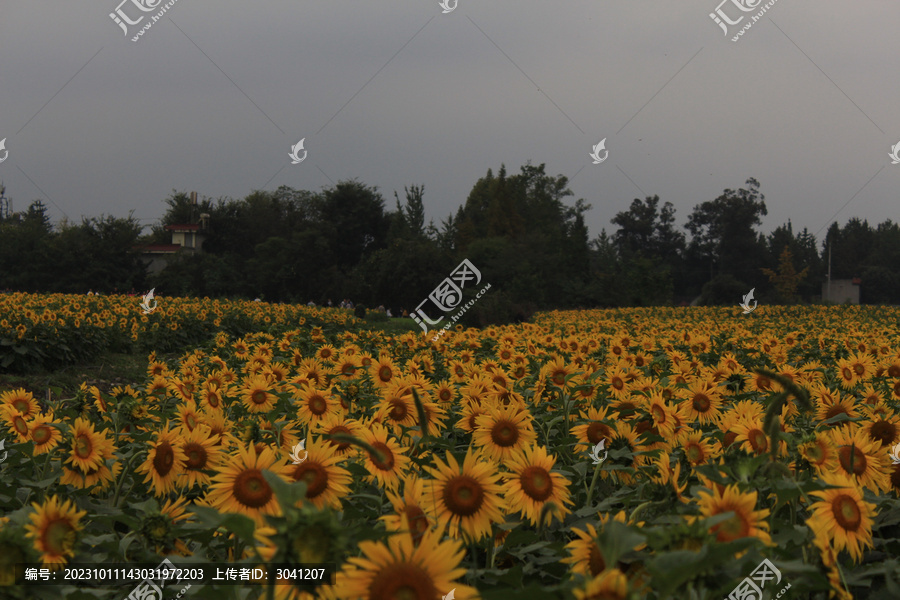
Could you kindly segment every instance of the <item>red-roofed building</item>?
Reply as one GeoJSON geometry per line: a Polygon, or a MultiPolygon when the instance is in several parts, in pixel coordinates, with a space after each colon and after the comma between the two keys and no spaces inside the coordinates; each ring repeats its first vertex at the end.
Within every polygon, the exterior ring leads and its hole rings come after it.
{"type": "Polygon", "coordinates": [[[198,224],[178,224],[168,225],[164,228],[172,233],[172,244],[156,244],[140,246],[141,253],[146,263],[150,274],[154,274],[163,270],[166,266],[168,257],[180,252],[202,252],[202,246],[206,236],[205,218],[202,225],[198,224]]]}

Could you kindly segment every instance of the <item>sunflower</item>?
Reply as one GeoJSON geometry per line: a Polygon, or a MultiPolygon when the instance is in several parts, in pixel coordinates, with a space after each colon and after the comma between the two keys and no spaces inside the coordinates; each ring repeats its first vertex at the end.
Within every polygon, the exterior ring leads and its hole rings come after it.
{"type": "Polygon", "coordinates": [[[330,390],[321,390],[314,386],[310,386],[302,388],[299,394],[299,399],[295,399],[294,403],[297,408],[298,418],[301,423],[312,425],[327,420],[338,412],[337,402],[334,398],[330,390]]]}
{"type": "Polygon", "coordinates": [[[810,493],[822,499],[810,505],[811,514],[806,523],[816,535],[823,533],[834,542],[834,547],[836,551],[847,550],[857,563],[862,560],[862,547],[872,546],[871,530],[875,513],[875,505],[864,501],[861,490],[845,475],[837,473],[823,475],[822,480],[829,485],[839,487],[810,493]]]}
{"type": "Polygon", "coordinates": [[[11,390],[0,394],[0,404],[8,406],[22,414],[25,419],[30,419],[40,413],[40,408],[32,393],[27,391],[23,387],[15,390],[11,390]]]}
{"type": "Polygon", "coordinates": [[[394,435],[400,435],[403,427],[410,427],[415,426],[417,419],[417,412],[413,402],[410,386],[392,384],[382,388],[382,399],[377,406],[375,417],[376,421],[384,423],[394,435]]]}
{"type": "Polygon", "coordinates": [[[513,454],[521,452],[523,448],[532,444],[536,437],[531,421],[531,414],[526,410],[521,410],[515,405],[503,408],[489,408],[487,414],[475,417],[477,428],[473,435],[473,442],[475,446],[483,450],[488,457],[495,461],[504,462],[513,454]]]}
{"type": "Polygon", "coordinates": [[[210,476],[203,471],[211,470],[220,460],[222,449],[218,444],[220,436],[214,433],[208,425],[202,424],[181,437],[181,448],[185,457],[184,471],[180,474],[183,480],[178,483],[184,489],[189,489],[198,484],[205,486],[210,483],[210,476]]]}
{"type": "MultiPolygon", "coordinates": [[[[736,435],[734,439],[734,443],[740,443],[742,449],[758,455],[770,451],[769,439],[763,429],[762,419],[758,418],[753,419],[743,419],[738,421],[731,429],[736,435]]],[[[782,440],[780,446],[785,445],[782,440]]]]}
{"type": "Polygon", "coordinates": [[[30,515],[31,523],[26,525],[27,536],[33,539],[34,548],[41,554],[41,560],[44,566],[56,570],[68,562],[68,557],[74,557],[74,547],[78,532],[83,528],[79,520],[88,513],[76,510],[74,502],[70,500],[62,501],[56,496],[52,496],[42,504],[32,503],[35,512],[30,515]]]}
{"type": "Polygon", "coordinates": [[[881,448],[881,443],[870,439],[863,428],[845,425],[831,431],[832,441],[837,449],[838,457],[837,472],[851,477],[853,481],[864,487],[868,487],[874,491],[885,491],[889,488],[888,471],[888,460],[881,448]]]}
{"type": "Polygon", "coordinates": [[[829,595],[829,599],[843,600],[853,600],[853,596],[845,589],[838,567],[837,555],[829,537],[822,530],[815,533],[814,542],[814,546],[818,549],[823,565],[828,571],[828,578],[831,588],[829,595]]]}
{"type": "Polygon", "coordinates": [[[443,531],[428,531],[423,536],[419,545],[415,546],[410,536],[396,535],[383,542],[363,541],[359,543],[360,557],[351,557],[337,576],[334,591],[336,597],[341,600],[355,600],[362,598],[373,600],[391,600],[399,598],[422,599],[434,599],[451,590],[455,590],[455,596],[461,600],[475,600],[479,598],[477,590],[453,581],[466,573],[465,569],[459,567],[465,553],[459,540],[441,541],[443,531]]]}
{"type": "Polygon", "coordinates": [[[365,452],[365,459],[364,463],[368,472],[367,481],[376,481],[387,489],[396,489],[402,476],[407,470],[410,460],[406,454],[407,448],[401,447],[395,439],[389,436],[388,430],[378,423],[372,423],[369,428],[363,428],[360,434],[361,438],[379,452],[380,456],[369,452],[365,452]]]}
{"type": "Polygon", "coordinates": [[[53,422],[55,417],[50,412],[49,414],[36,416],[30,423],[30,438],[34,445],[34,456],[46,453],[52,450],[58,445],[62,438],[62,434],[53,422]]]}
{"type": "Polygon", "coordinates": [[[844,396],[842,399],[839,391],[833,391],[825,389],[824,386],[820,386],[814,395],[816,408],[816,418],[820,421],[825,421],[840,414],[844,414],[851,418],[856,418],[858,414],[854,407],[854,398],[850,396],[844,396]]]}
{"type": "Polygon", "coordinates": [[[607,417],[608,408],[604,406],[601,410],[590,406],[587,411],[581,411],[580,415],[582,419],[589,421],[589,423],[576,425],[571,428],[571,434],[575,436],[578,441],[574,449],[575,454],[580,454],[589,451],[601,441],[605,439],[608,444],[614,436],[614,432],[613,428],[603,422],[607,417]]]}
{"type": "Polygon", "coordinates": [[[572,528],[572,532],[578,537],[565,545],[571,555],[563,559],[559,562],[571,564],[572,572],[590,577],[597,576],[607,568],[607,562],[597,542],[598,532],[592,524],[588,523],[586,532],[576,528],[572,528]]]}
{"type": "Polygon", "coordinates": [[[342,459],[336,452],[335,448],[324,441],[315,440],[306,448],[307,458],[299,464],[287,466],[289,476],[295,481],[303,481],[307,483],[306,498],[320,510],[327,505],[337,510],[341,509],[340,497],[349,496],[351,479],[350,473],[338,465],[342,459]]]}
{"type": "Polygon", "coordinates": [[[424,534],[434,523],[434,517],[427,512],[427,502],[424,490],[424,482],[415,476],[411,476],[403,480],[404,493],[402,497],[394,491],[388,489],[387,496],[393,507],[395,514],[381,517],[388,530],[408,532],[412,538],[414,545],[418,546],[424,534]]]}
{"type": "Polygon", "coordinates": [[[8,425],[10,432],[14,434],[16,443],[22,443],[30,440],[30,430],[29,423],[25,415],[10,405],[3,405],[0,411],[0,416],[8,425]]]}
{"type": "Polygon", "coordinates": [[[139,473],[147,473],[144,479],[145,483],[149,482],[156,496],[161,496],[175,490],[177,481],[184,472],[187,458],[182,447],[182,437],[172,430],[162,430],[155,437],[155,442],[151,444],[147,459],[135,470],[139,473]]]}
{"type": "Polygon", "coordinates": [[[241,389],[242,393],[241,395],[243,403],[249,412],[254,413],[268,412],[272,410],[277,397],[269,391],[271,386],[269,381],[264,375],[253,375],[246,378],[241,389]]]}
{"type": "Polygon", "coordinates": [[[426,469],[435,479],[427,483],[426,500],[430,502],[429,512],[435,515],[441,527],[449,527],[449,533],[453,536],[463,535],[475,541],[479,540],[491,533],[491,523],[502,522],[504,518],[504,502],[501,496],[503,489],[498,482],[500,478],[493,464],[472,453],[471,447],[467,452],[461,466],[452,454],[446,454],[446,464],[435,456],[435,467],[426,469]]]}
{"type": "Polygon", "coordinates": [[[800,445],[798,448],[799,453],[806,459],[815,470],[820,477],[824,472],[834,470],[837,464],[837,451],[829,436],[823,432],[816,432],[814,439],[800,445]]]}
{"type": "Polygon", "coordinates": [[[253,518],[258,527],[264,523],[263,515],[281,515],[281,510],[271,487],[262,474],[263,470],[269,470],[288,483],[290,471],[284,460],[277,458],[273,449],[265,446],[259,454],[252,443],[238,448],[236,453],[219,462],[220,472],[214,477],[205,500],[209,505],[224,513],[239,513],[253,518]]]}
{"type": "Polygon", "coordinates": [[[534,525],[538,524],[539,517],[549,508],[543,518],[543,524],[549,525],[555,515],[561,522],[570,511],[566,504],[572,504],[568,487],[571,483],[559,473],[551,472],[556,460],[553,455],[549,455],[543,447],[533,449],[529,446],[520,453],[512,454],[508,462],[508,467],[515,476],[510,476],[505,485],[504,497],[507,501],[507,508],[510,513],[518,511],[534,525]]]}
{"type": "Polygon", "coordinates": [[[103,433],[99,433],[95,431],[92,424],[85,418],[77,418],[72,429],[72,446],[69,458],[64,462],[74,466],[85,472],[93,468],[99,468],[103,463],[104,453],[111,445],[103,433]]]}
{"type": "Polygon", "coordinates": [[[850,359],[841,359],[837,361],[837,370],[841,386],[845,389],[853,389],[860,382],[860,377],[854,369],[850,359]]]}
{"type": "MultiPolygon", "coordinates": [[[[312,429],[314,434],[326,436],[334,434],[342,434],[357,437],[362,427],[356,420],[350,419],[346,419],[338,414],[334,414],[329,417],[316,423],[312,429]]],[[[349,443],[332,440],[328,440],[329,444],[334,447],[336,456],[343,457],[350,453],[355,453],[354,447],[349,443]]]]}
{"type": "Polygon", "coordinates": [[[704,439],[704,435],[702,431],[696,430],[686,430],[679,435],[676,444],[681,447],[685,456],[690,464],[695,467],[699,465],[705,464],[714,458],[721,455],[721,446],[719,442],[713,441],[711,444],[708,439],[704,439]]]}
{"type": "Polygon", "coordinates": [[[720,407],[722,403],[721,394],[714,385],[704,380],[698,379],[689,384],[686,390],[682,390],[680,394],[684,401],[690,420],[697,421],[701,423],[715,422],[720,413],[720,407]]]}
{"type": "Polygon", "coordinates": [[[577,588],[574,590],[575,600],[627,600],[629,593],[629,588],[628,581],[625,575],[617,569],[612,569],[604,571],[589,581],[583,589],[577,588]]]}
{"type": "Polygon", "coordinates": [[[700,491],[698,504],[702,515],[708,517],[729,512],[734,512],[734,516],[729,519],[710,528],[710,533],[716,536],[717,541],[723,543],[745,537],[755,537],[768,545],[772,545],[771,539],[768,532],[769,524],[764,520],[769,514],[769,509],[753,510],[757,502],[757,492],[741,493],[736,485],[729,485],[724,490],[714,489],[712,493],[700,491]]]}
{"type": "Polygon", "coordinates": [[[388,356],[379,356],[378,361],[371,364],[370,369],[371,378],[374,384],[378,387],[385,387],[399,374],[399,370],[388,356]]]}
{"type": "Polygon", "coordinates": [[[866,410],[867,416],[871,419],[862,424],[863,429],[870,440],[880,443],[882,448],[893,447],[900,439],[900,417],[891,412],[884,416],[878,416],[874,411],[866,410]]]}

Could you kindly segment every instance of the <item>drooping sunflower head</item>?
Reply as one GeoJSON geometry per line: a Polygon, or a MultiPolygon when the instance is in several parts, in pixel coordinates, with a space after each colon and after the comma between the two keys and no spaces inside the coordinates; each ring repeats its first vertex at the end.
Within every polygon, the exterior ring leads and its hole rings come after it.
{"type": "Polygon", "coordinates": [[[33,541],[34,547],[41,555],[41,560],[44,565],[52,569],[57,569],[66,564],[69,558],[74,556],[74,551],[77,534],[83,527],[80,521],[86,515],[87,511],[78,511],[74,503],[70,500],[62,501],[56,496],[52,496],[41,504],[33,503],[35,512],[30,515],[31,523],[26,526],[27,534],[33,541]]]}

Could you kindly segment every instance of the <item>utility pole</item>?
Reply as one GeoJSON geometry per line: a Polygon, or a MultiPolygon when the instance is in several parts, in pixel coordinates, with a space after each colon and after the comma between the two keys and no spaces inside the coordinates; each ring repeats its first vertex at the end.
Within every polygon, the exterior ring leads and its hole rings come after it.
{"type": "Polygon", "coordinates": [[[831,293],[831,248],[832,244],[830,239],[829,241],[828,256],[828,268],[827,291],[828,301],[830,302],[832,298],[831,293]]]}

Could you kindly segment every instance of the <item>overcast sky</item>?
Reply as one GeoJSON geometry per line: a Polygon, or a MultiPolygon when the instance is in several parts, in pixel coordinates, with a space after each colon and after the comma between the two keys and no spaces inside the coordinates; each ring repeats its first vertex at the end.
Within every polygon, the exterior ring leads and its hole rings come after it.
{"type": "Polygon", "coordinates": [[[594,206],[587,217],[592,238],[635,198],[656,194],[675,205],[681,226],[694,206],[757,177],[769,211],[762,229],[768,232],[788,220],[817,234],[835,219],[900,220],[900,164],[893,165],[888,153],[900,140],[900,53],[896,24],[900,22],[900,3],[779,0],[734,43],[731,39],[764,5],[743,13],[735,4],[755,5],[760,0],[727,0],[719,10],[731,20],[745,17],[726,34],[710,17],[721,0],[637,1],[461,1],[446,15],[437,0],[362,2],[349,0],[240,2],[233,0],[179,0],[134,43],[131,39],[162,7],[143,13],[136,4],[155,6],[159,0],[69,0],[65,2],[0,0],[0,139],[6,138],[0,175],[17,212],[39,197],[49,206],[51,218],[134,214],[147,226],[160,218],[171,190],[238,199],[257,189],[275,190],[282,185],[315,191],[349,177],[380,188],[389,209],[405,185],[425,184],[426,217],[438,223],[463,203],[477,178],[504,163],[513,174],[526,162],[546,163],[548,173],[568,176],[573,194],[594,206]],[[126,34],[109,15],[118,9],[132,21],[145,17],[126,34]],[[307,159],[293,166],[288,152],[303,137],[307,159]],[[605,137],[608,159],[595,165],[588,153],[605,137]]]}

